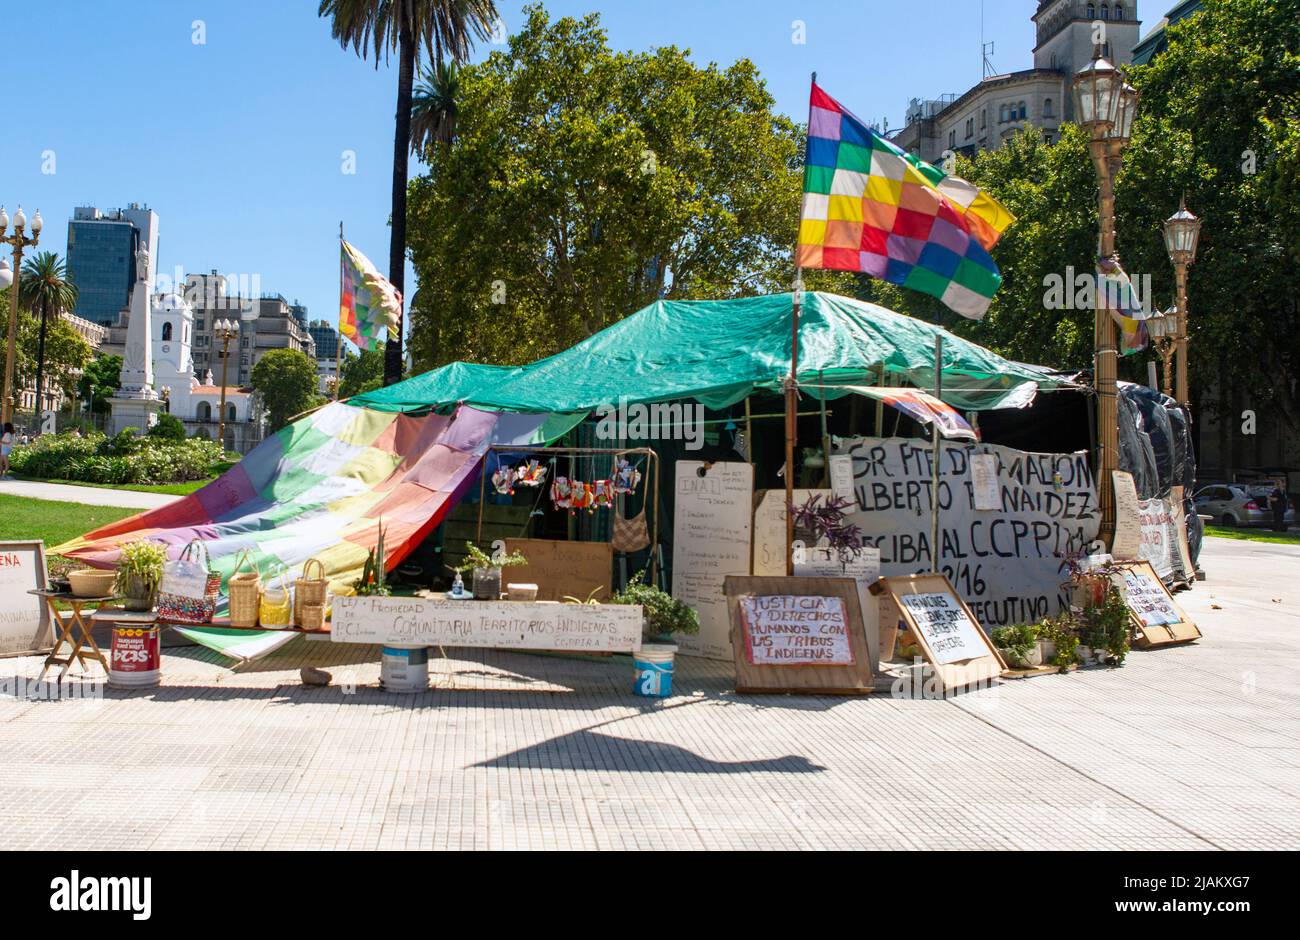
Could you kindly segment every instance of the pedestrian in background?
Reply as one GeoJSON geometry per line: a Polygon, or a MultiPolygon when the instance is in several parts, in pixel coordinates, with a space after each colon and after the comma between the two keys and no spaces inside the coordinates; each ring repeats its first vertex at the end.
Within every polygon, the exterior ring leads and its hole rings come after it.
{"type": "Polygon", "coordinates": [[[0,477],[8,476],[9,472],[9,461],[14,442],[15,432],[13,424],[6,421],[3,426],[3,432],[0,436],[0,477]]]}
{"type": "Polygon", "coordinates": [[[1269,497],[1269,501],[1273,516],[1273,530],[1277,532],[1285,532],[1287,528],[1285,518],[1289,500],[1282,481],[1276,481],[1275,486],[1269,497]]]}

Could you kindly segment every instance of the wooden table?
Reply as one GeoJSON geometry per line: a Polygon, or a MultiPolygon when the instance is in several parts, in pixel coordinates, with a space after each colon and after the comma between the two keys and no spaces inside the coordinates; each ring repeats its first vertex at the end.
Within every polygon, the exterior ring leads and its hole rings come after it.
{"type": "Polygon", "coordinates": [[[46,659],[36,682],[41,681],[51,665],[61,665],[58,681],[62,682],[73,662],[79,662],[85,673],[88,660],[98,660],[105,672],[109,669],[109,663],[95,641],[83,614],[83,608],[89,605],[101,605],[115,599],[111,597],[82,597],[66,592],[57,592],[45,590],[32,590],[27,593],[44,598],[53,623],[57,624],[58,631],[50,654],[46,659]],[[66,621],[58,607],[60,600],[71,607],[71,619],[66,621]],[[72,643],[72,653],[66,658],[59,658],[60,647],[66,642],[72,643]],[[94,653],[83,652],[83,647],[88,643],[94,653]]]}

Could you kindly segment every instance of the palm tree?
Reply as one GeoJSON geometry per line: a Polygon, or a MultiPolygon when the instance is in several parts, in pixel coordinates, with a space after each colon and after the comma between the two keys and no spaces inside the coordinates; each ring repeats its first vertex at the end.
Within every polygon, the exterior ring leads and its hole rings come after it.
{"type": "MultiPolygon", "coordinates": [[[[460,63],[468,57],[474,38],[487,38],[497,17],[494,0],[320,0],[318,16],[332,18],[331,35],[344,48],[350,47],[364,59],[373,53],[376,68],[396,51],[398,59],[398,88],[393,169],[389,280],[404,296],[404,272],[406,237],[406,202],[408,175],[408,154],[412,145],[412,108],[414,77],[421,47],[431,62],[440,63],[449,58],[460,63]]],[[[397,341],[388,341],[385,351],[384,385],[400,380],[402,369],[402,324],[399,320],[397,341]]]]}
{"type": "Polygon", "coordinates": [[[20,301],[27,309],[40,315],[36,379],[36,422],[39,429],[44,411],[43,380],[47,327],[51,316],[56,323],[60,316],[76,307],[78,287],[67,279],[66,263],[54,252],[42,252],[28,259],[24,265],[20,282],[20,301]]]}
{"type": "Polygon", "coordinates": [[[412,108],[411,143],[412,153],[422,154],[435,144],[450,144],[455,137],[459,101],[461,96],[459,70],[455,62],[439,62],[425,69],[422,82],[415,89],[412,108]]]}

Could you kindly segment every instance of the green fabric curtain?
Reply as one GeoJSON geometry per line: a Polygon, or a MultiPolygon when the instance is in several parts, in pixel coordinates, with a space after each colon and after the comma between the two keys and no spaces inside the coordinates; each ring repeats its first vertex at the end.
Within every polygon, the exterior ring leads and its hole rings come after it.
{"type": "MultiPolygon", "coordinates": [[[[349,403],[382,410],[409,411],[461,402],[491,410],[579,414],[607,405],[692,398],[716,410],[741,400],[755,390],[780,391],[782,377],[789,373],[792,294],[714,301],[659,301],[554,356],[522,367],[496,367],[457,362],[392,386],[354,397],[349,403]]],[[[1033,389],[1065,387],[1070,382],[1006,359],[935,326],[877,305],[832,294],[806,292],[800,318],[799,381],[826,386],[875,385],[880,365],[896,384],[933,388],[935,335],[943,335],[943,400],[963,411],[1023,405],[1033,389]]],[[[838,398],[849,391],[827,388],[826,398],[838,398]]]]}

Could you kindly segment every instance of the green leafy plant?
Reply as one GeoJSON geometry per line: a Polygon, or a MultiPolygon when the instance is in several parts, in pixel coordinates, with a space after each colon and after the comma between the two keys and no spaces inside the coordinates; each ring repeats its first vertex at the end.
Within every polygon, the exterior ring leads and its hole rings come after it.
{"type": "Polygon", "coordinates": [[[1129,609],[1119,589],[1113,584],[1108,584],[1102,604],[1091,604],[1083,608],[1081,617],[1080,634],[1084,643],[1092,648],[1106,650],[1110,665],[1122,665],[1130,648],[1131,625],[1129,609]]]}
{"type": "Polygon", "coordinates": [[[581,605],[599,606],[600,602],[596,596],[605,588],[598,586],[589,593],[585,600],[571,595],[566,595],[562,598],[564,602],[581,605]]]}
{"type": "Polygon", "coordinates": [[[1054,653],[1048,662],[1065,673],[1071,665],[1075,664],[1077,649],[1080,643],[1072,618],[1069,614],[1063,614],[1057,617],[1044,619],[1037,626],[1040,639],[1053,643],[1054,653]]]}
{"type": "Polygon", "coordinates": [[[1040,637],[1040,626],[1036,624],[1018,624],[1010,626],[998,627],[991,631],[990,637],[996,647],[1007,652],[1011,661],[1016,664],[1025,664],[1032,650],[1040,637]]]}
{"type": "Polygon", "coordinates": [[[148,437],[178,442],[184,441],[186,437],[184,426],[182,421],[174,415],[168,413],[158,414],[158,422],[146,432],[148,437]]]}
{"type": "Polygon", "coordinates": [[[362,575],[353,585],[355,592],[358,596],[390,596],[391,588],[386,578],[385,530],[381,523],[378,529],[376,546],[369,551],[363,567],[362,575]]]}
{"type": "Polygon", "coordinates": [[[130,542],[123,546],[118,564],[114,590],[117,594],[130,597],[156,597],[161,582],[166,561],[166,548],[162,543],[145,539],[130,542]]]}
{"type": "Polygon", "coordinates": [[[610,602],[614,604],[641,605],[644,612],[644,631],[647,637],[666,636],[675,633],[693,635],[699,632],[700,626],[698,612],[655,586],[644,583],[645,572],[641,571],[632,577],[625,588],[613,596],[610,602]]]}
{"type": "Polygon", "coordinates": [[[490,556],[477,546],[467,541],[467,552],[465,560],[462,564],[455,566],[448,566],[451,571],[462,574],[475,569],[506,568],[519,566],[528,564],[526,557],[520,550],[507,554],[502,552],[494,556],[490,556]]]}
{"type": "Polygon", "coordinates": [[[212,475],[213,466],[225,457],[218,443],[193,439],[175,441],[158,437],[138,437],[131,433],[124,432],[112,437],[97,434],[43,434],[30,444],[15,448],[11,456],[11,468],[19,475],[40,479],[76,481],[110,485],[175,483],[206,479],[212,475]]]}

